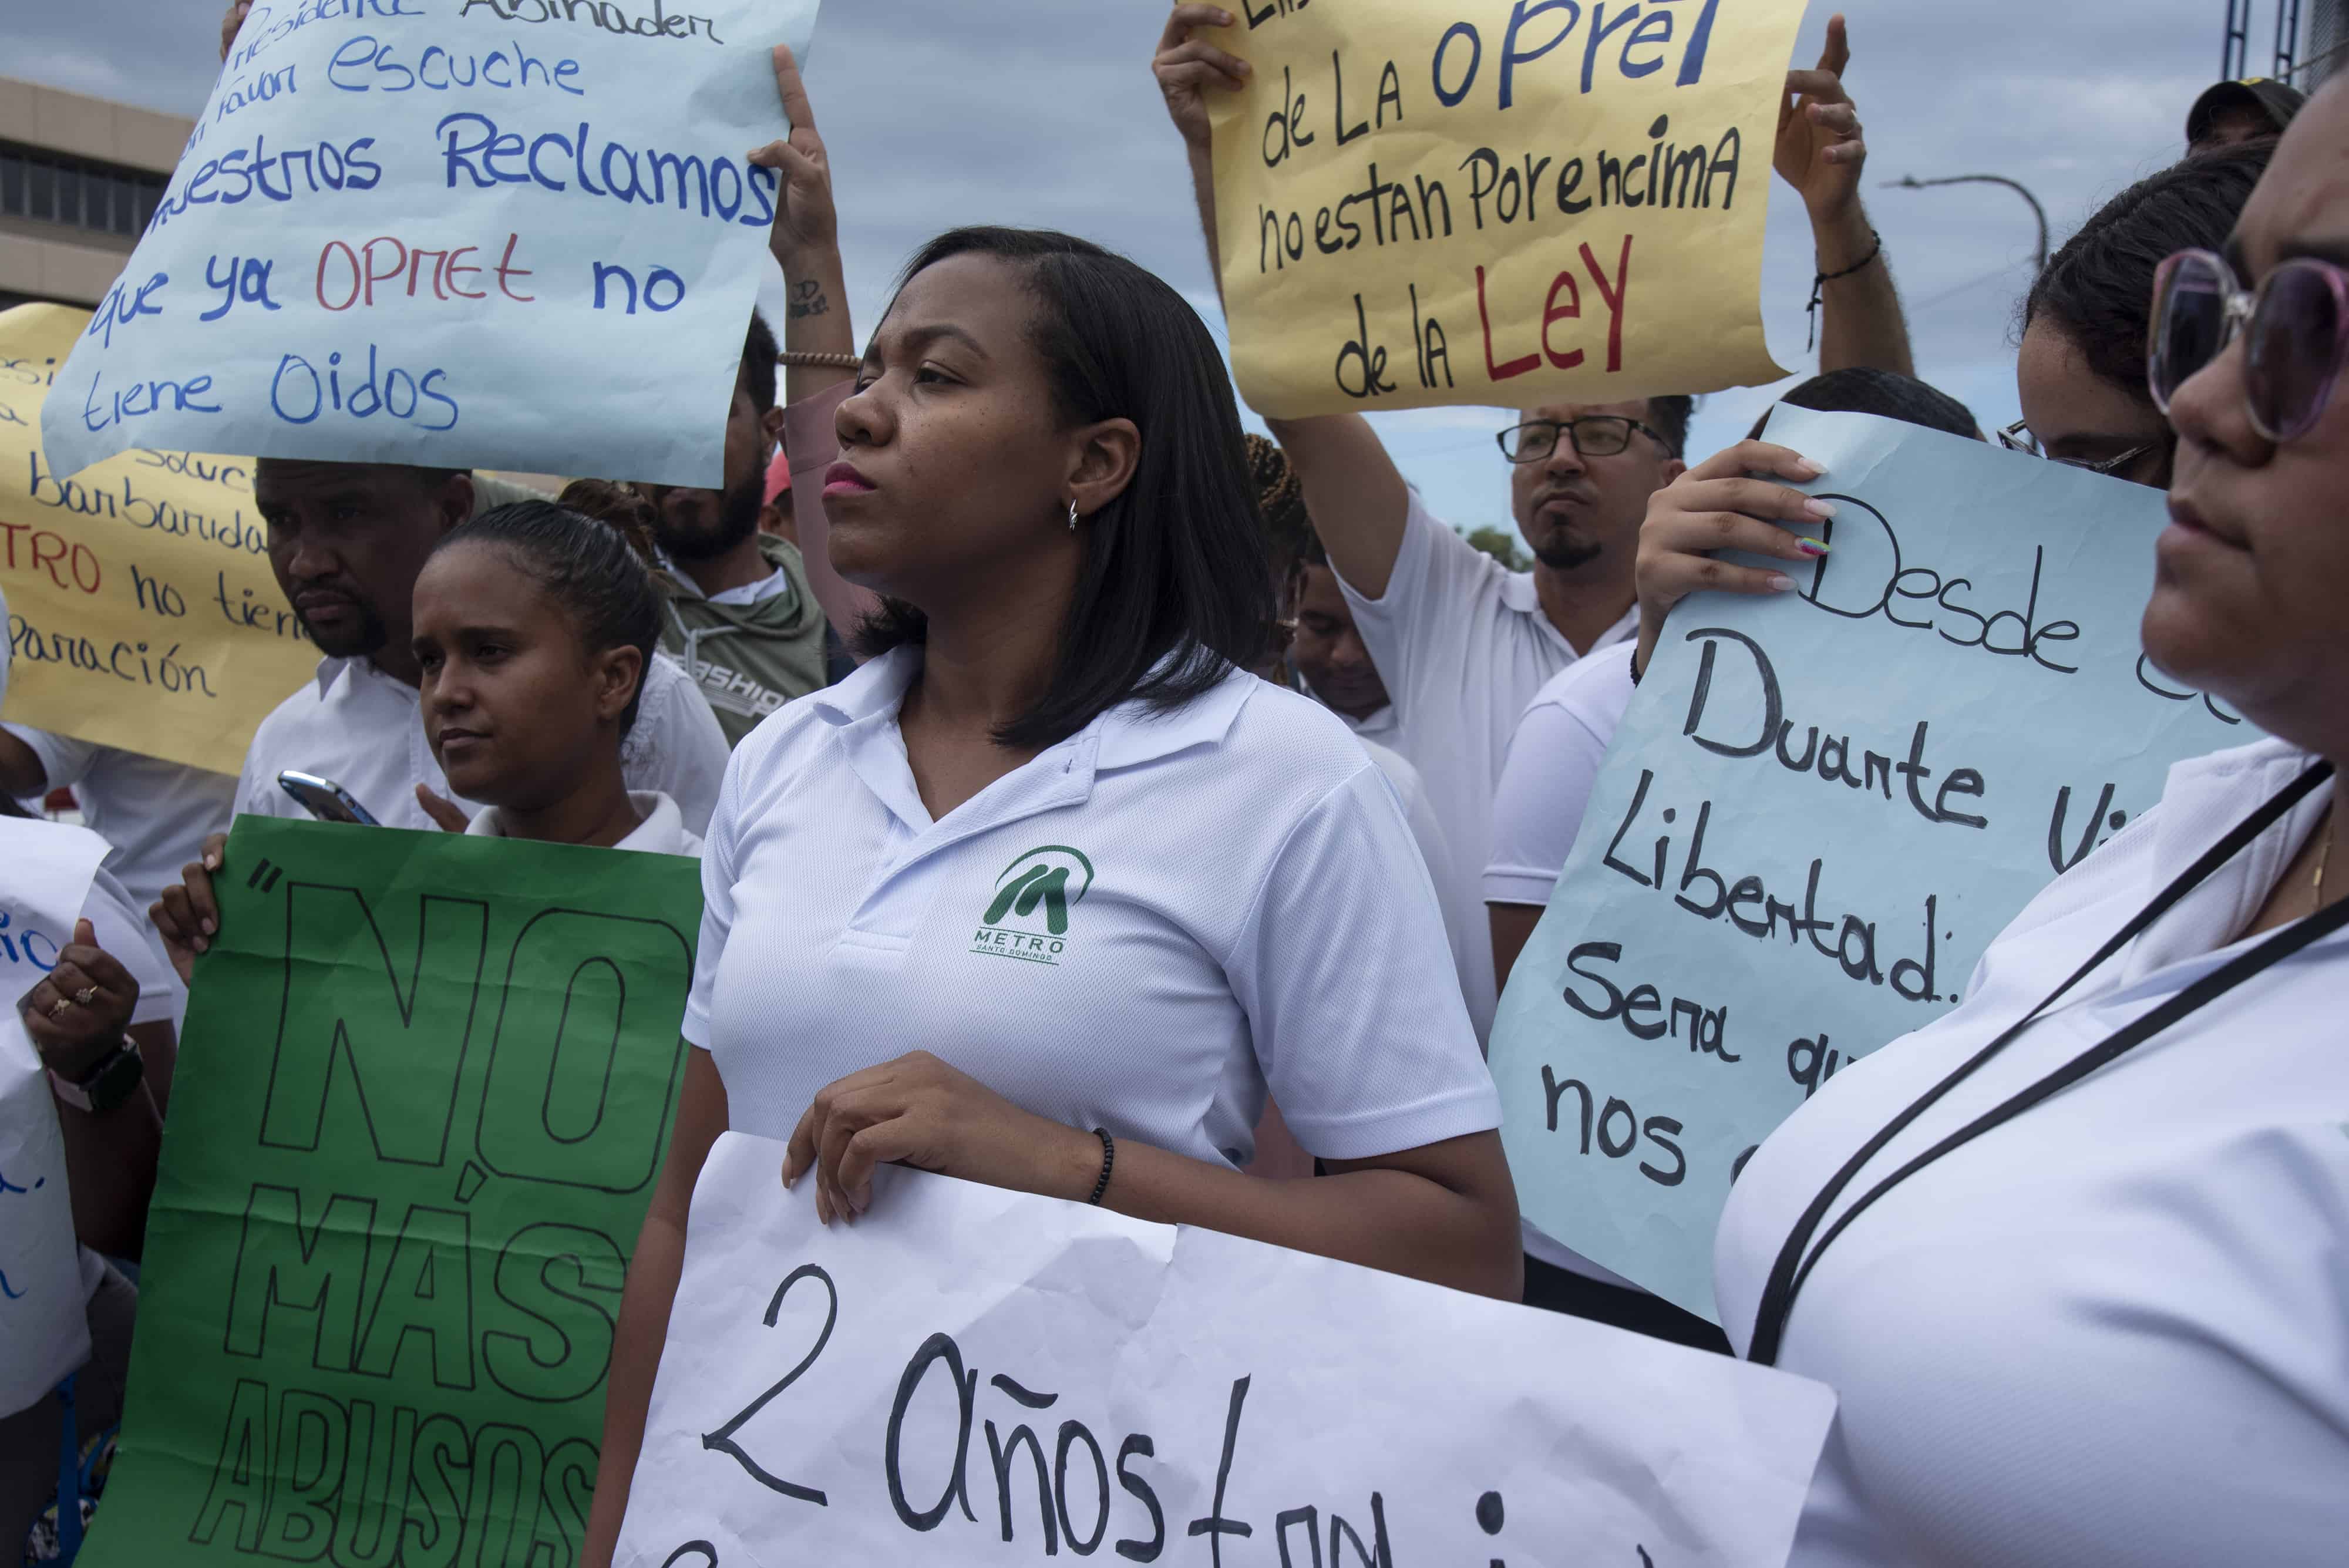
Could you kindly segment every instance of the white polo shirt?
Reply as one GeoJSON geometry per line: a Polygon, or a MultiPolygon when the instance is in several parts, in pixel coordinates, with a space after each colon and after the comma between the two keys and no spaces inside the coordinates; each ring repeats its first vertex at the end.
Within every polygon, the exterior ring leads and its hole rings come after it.
{"type": "Polygon", "coordinates": [[[198,857],[204,838],[229,826],[237,778],[14,723],[4,727],[27,745],[43,763],[48,788],[72,788],[86,825],[113,846],[104,863],[142,910],[158,899],[163,888],[179,882],[184,867],[198,857]]]}
{"type": "MultiPolygon", "coordinates": [[[[1526,708],[1547,680],[1581,657],[1542,611],[1531,573],[1512,573],[1428,512],[1416,490],[1410,492],[1403,537],[1383,597],[1369,600],[1336,573],[1365,646],[1391,696],[1394,732],[1379,737],[1418,767],[1454,853],[1454,903],[1472,909],[1483,902],[1482,872],[1491,852],[1493,796],[1511,737],[1526,708]]],[[[1495,1006],[1489,922],[1475,919],[1466,935],[1470,957],[1462,979],[1488,1021],[1495,1006]]],[[[1574,1257],[1526,1220],[1526,1250],[1544,1261],[1572,1267],[1574,1257]]],[[[1594,644],[1593,651],[1637,636],[1637,604],[1594,644]]]]}
{"type": "MultiPolygon", "coordinates": [[[[236,794],[236,812],[296,819],[308,815],[275,782],[282,770],[307,772],[341,784],[383,826],[430,831],[438,827],[415,799],[415,785],[421,783],[475,814],[480,805],[452,796],[424,735],[418,689],[392,679],[366,659],[326,659],[313,683],[294,692],[261,722],[250,748],[236,794]]],[[[723,732],[695,683],[675,661],[657,652],[647,668],[639,712],[622,750],[624,775],[630,790],[658,791],[676,800],[688,833],[706,829],[727,767],[728,753],[723,732]]]]}
{"type": "Polygon", "coordinates": [[[1368,738],[1356,727],[1358,742],[1393,790],[1434,887],[1463,992],[1480,1049],[1487,1044],[1496,997],[1487,964],[1484,986],[1472,985],[1475,948],[1469,940],[1471,931],[1488,919],[1482,906],[1462,906],[1457,896],[1462,886],[1448,839],[1417,769],[1398,753],[1368,738]]]}
{"type": "MultiPolygon", "coordinates": [[[[1779,1365],[1834,1386],[1841,1403],[1791,1559],[1798,1565],[1968,1564],[1971,1568],[2194,1568],[2214,1563],[2310,1564],[2349,1562],[2349,930],[2334,931],[2054,1097],[1948,1154],[1892,1189],[1827,1248],[1792,1308],[1779,1365]]],[[[1759,1147],[1734,1187],[1716,1239],[1716,1296],[1733,1344],[1748,1345],[1764,1282],[1796,1219],[1858,1147],[2040,1002],[2229,830],[2301,773],[2313,759],[2273,740],[2173,767],[2163,801],[2041,894],[1986,951],[1961,1005],[1937,1023],[1844,1068],[1759,1147]]],[[[2337,793],[2329,783],[1882,1150],[1829,1213],[1830,1222],[1885,1175],[2244,950],[2239,938],[2337,793]]]]}
{"type": "MultiPolygon", "coordinates": [[[[1375,737],[1402,753],[1421,773],[1455,857],[1456,898],[1465,906],[1482,904],[1482,870],[1490,856],[1493,794],[1511,737],[1529,703],[1548,680],[1580,657],[1541,609],[1531,573],[1512,573],[1432,514],[1413,490],[1401,546],[1383,597],[1369,600],[1338,575],[1362,639],[1391,695],[1394,732],[1375,737]]],[[[1490,927],[1481,924],[1472,939],[1478,971],[1491,991],[1490,927]]],[[[1636,605],[1595,643],[1593,651],[1637,634],[1636,605]]]]}
{"type": "MultiPolygon", "coordinates": [[[[662,793],[631,791],[629,799],[640,816],[639,825],[612,848],[699,858],[703,840],[685,828],[677,803],[662,793]]],[[[488,806],[475,814],[466,828],[467,836],[509,836],[501,807],[488,806]]]]}
{"type": "Polygon", "coordinates": [[[925,1048],[1032,1113],[1236,1168],[1247,1162],[1268,1085],[1302,1146],[1325,1158],[1367,1158],[1498,1127],[1497,1098],[1468,1023],[1432,885],[1392,792],[1342,725],[1315,703],[1239,671],[1169,715],[1122,704],[933,822],[915,787],[896,716],[922,654],[904,647],[771,717],[735,751],[704,856],[705,919],[684,1035],[713,1054],[736,1130],[787,1138],[818,1090],[851,1073],[925,1048]]]}
{"type": "Polygon", "coordinates": [[[1494,797],[1491,848],[1483,880],[1484,903],[1547,907],[1577,837],[1601,767],[1635,690],[1630,675],[1637,641],[1628,639],[1595,651],[1551,679],[1527,709],[1509,746],[1494,797]]]}

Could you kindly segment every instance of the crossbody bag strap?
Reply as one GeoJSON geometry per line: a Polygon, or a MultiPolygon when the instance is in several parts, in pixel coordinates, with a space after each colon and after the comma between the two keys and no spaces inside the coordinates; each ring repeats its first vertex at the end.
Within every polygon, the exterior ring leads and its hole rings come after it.
{"type": "Polygon", "coordinates": [[[1825,1247],[1863,1210],[1904,1179],[1963,1143],[2050,1096],[2260,971],[2349,921],[2349,903],[2284,929],[2091,1051],[1903,1168],[1864,1197],[1814,1249],[1811,1244],[1826,1214],[1870,1161],[1924,1113],[2005,1050],[2076,985],[2127,946],[2274,825],[2333,774],[2329,763],[2310,768],[2229,833],[2172,882],[2038,1005],[1892,1120],[1850,1158],[1806,1210],[1778,1253],[1759,1304],[1747,1359],[1774,1366],[1795,1295],[1825,1247]]]}

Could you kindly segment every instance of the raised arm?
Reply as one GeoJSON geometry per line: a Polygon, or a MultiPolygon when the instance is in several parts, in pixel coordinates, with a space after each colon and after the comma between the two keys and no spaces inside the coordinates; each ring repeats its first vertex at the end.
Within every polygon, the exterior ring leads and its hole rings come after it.
{"type": "MultiPolygon", "coordinates": [[[[828,160],[795,59],[787,46],[772,50],[776,84],[791,127],[789,137],[750,154],[751,162],[777,170],[782,180],[770,245],[792,288],[781,337],[785,353],[854,356],[856,352],[838,242],[837,215],[828,160]]],[[[879,605],[877,597],[840,578],[828,558],[828,523],[822,500],[823,472],[838,453],[831,415],[855,373],[844,368],[787,364],[783,379],[786,408],[772,411],[770,430],[781,435],[791,466],[795,526],[811,588],[828,620],[844,637],[879,605]]]]}
{"type": "MultiPolygon", "coordinates": [[[[1304,420],[1267,421],[1296,472],[1313,526],[1339,575],[1357,591],[1373,600],[1383,597],[1402,544],[1409,502],[1407,486],[1368,421],[1356,415],[1330,415],[1304,420]]],[[[1153,62],[1171,120],[1185,139],[1205,243],[1220,296],[1222,287],[1213,171],[1212,139],[1206,94],[1242,87],[1250,67],[1242,60],[1195,34],[1198,29],[1232,25],[1236,17],[1216,5],[1185,3],[1174,5],[1153,62]]]]}
{"type": "Polygon", "coordinates": [[[1816,68],[1789,72],[1775,146],[1775,168],[1804,199],[1814,234],[1821,310],[1818,341],[1819,370],[1867,368],[1915,375],[1909,333],[1891,273],[1860,200],[1859,188],[1867,151],[1857,113],[1841,79],[1850,56],[1845,18],[1840,14],[1830,19],[1826,44],[1816,68]]]}

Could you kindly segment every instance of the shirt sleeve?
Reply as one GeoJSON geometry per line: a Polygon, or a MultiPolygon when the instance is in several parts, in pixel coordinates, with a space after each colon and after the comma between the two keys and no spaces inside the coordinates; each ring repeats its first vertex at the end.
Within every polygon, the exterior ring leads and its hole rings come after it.
{"type": "Polygon", "coordinates": [[[28,726],[9,723],[4,727],[34,752],[43,765],[47,789],[69,788],[86,777],[100,748],[96,744],[28,726]]]}
{"type": "Polygon", "coordinates": [[[1368,761],[1303,817],[1273,859],[1227,970],[1237,995],[1250,1021],[1257,1057],[1271,1092],[1302,1147],[1322,1158],[1368,1158],[1499,1127],[1497,1096],[1469,1020],[1434,890],[1394,794],[1368,761]]]}
{"type": "Polygon", "coordinates": [[[181,986],[146,914],[135,908],[126,888],[103,867],[96,875],[80,913],[92,924],[98,947],[120,962],[140,985],[139,997],[130,1021],[134,1025],[175,1019],[181,997],[181,986]]]}
{"type": "Polygon", "coordinates": [[[1339,584],[1352,610],[1366,648],[1400,703],[1418,673],[1428,666],[1430,651],[1438,639],[1458,642],[1477,597],[1507,573],[1504,567],[1429,512],[1416,489],[1410,492],[1402,542],[1383,597],[1369,599],[1337,573],[1339,584]]]}
{"type": "Polygon", "coordinates": [[[651,732],[646,738],[651,757],[650,776],[639,787],[657,790],[676,800],[688,832],[706,836],[728,765],[729,751],[723,732],[699,687],[671,662],[676,679],[663,678],[668,689],[657,711],[640,714],[640,722],[649,722],[651,732]]]}
{"type": "Polygon", "coordinates": [[[254,743],[249,747],[233,798],[233,815],[252,815],[285,819],[306,815],[276,783],[275,770],[270,766],[272,755],[264,742],[267,732],[265,719],[263,730],[257,732],[254,743]]]}
{"type": "Polygon", "coordinates": [[[704,906],[693,978],[681,1026],[682,1036],[693,1046],[708,1051],[711,1041],[711,1009],[717,975],[734,916],[735,858],[738,831],[740,763],[740,753],[729,764],[701,851],[704,906]]]}
{"type": "Polygon", "coordinates": [[[1557,702],[1538,701],[1527,711],[1514,736],[1495,794],[1492,856],[1482,880],[1487,903],[1547,907],[1572,848],[1611,738],[1596,734],[1573,711],[1557,702]]]}

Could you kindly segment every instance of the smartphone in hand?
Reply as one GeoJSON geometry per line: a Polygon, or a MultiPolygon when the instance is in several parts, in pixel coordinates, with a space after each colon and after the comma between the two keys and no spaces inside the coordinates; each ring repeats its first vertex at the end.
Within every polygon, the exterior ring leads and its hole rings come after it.
{"type": "Polygon", "coordinates": [[[277,775],[280,787],[317,820],[362,826],[380,826],[350,793],[331,780],[289,769],[277,775]]]}

